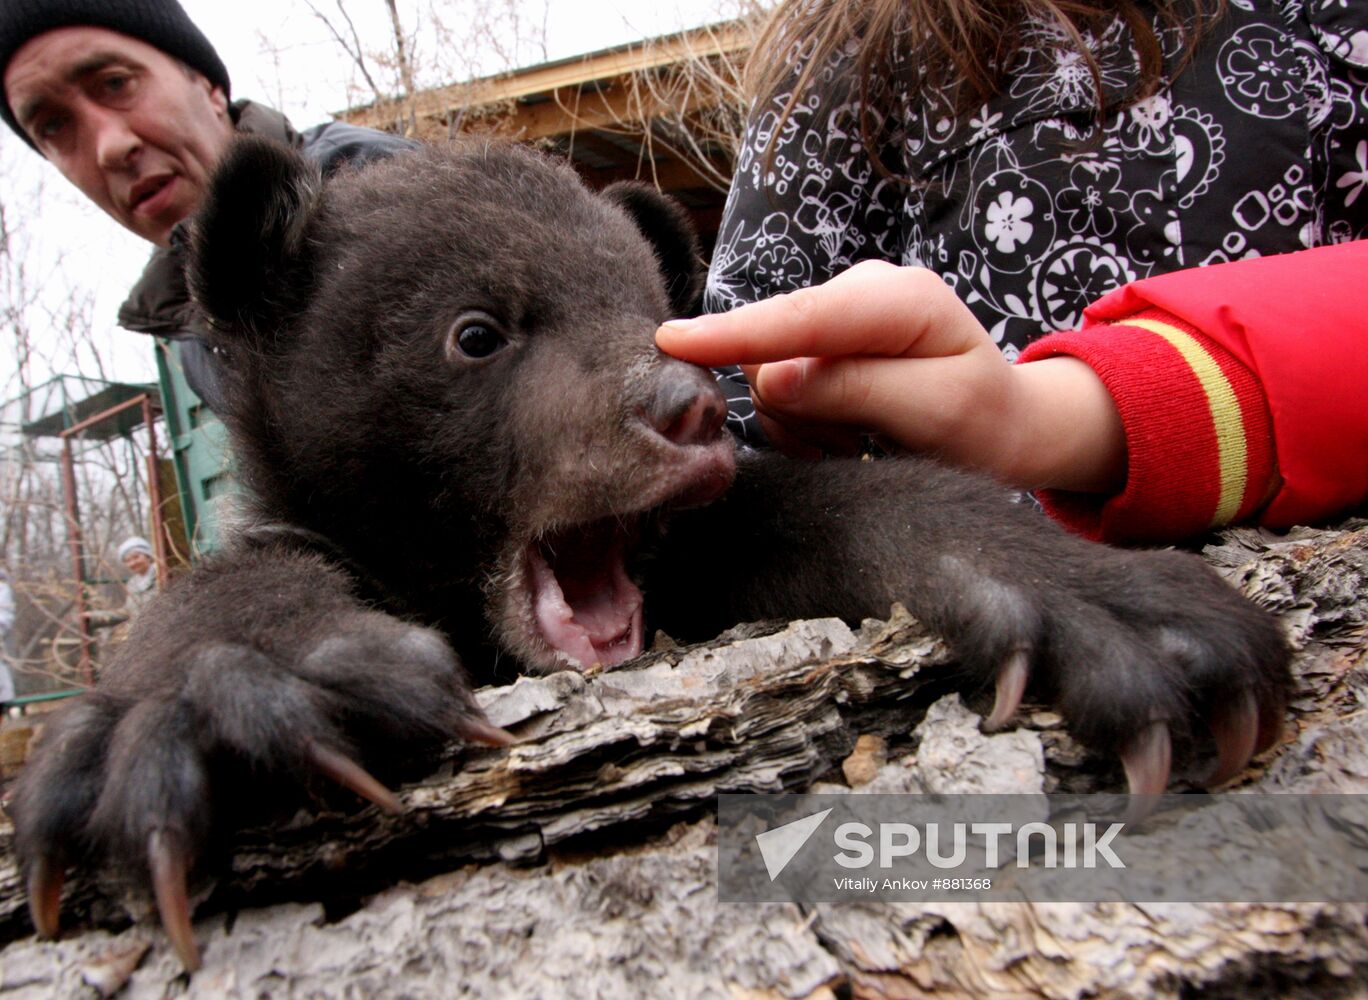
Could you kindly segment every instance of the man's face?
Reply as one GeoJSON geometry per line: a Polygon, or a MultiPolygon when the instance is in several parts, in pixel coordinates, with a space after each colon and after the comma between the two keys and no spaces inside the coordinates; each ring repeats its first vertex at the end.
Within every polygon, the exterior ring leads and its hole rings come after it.
{"type": "Polygon", "coordinates": [[[156,244],[167,245],[172,228],[197,208],[215,166],[233,134],[224,91],[159,50],[136,39],[101,28],[81,26],[56,29],[32,38],[14,54],[3,76],[10,109],[40,151],[94,203],[129,230],[156,244]]]}

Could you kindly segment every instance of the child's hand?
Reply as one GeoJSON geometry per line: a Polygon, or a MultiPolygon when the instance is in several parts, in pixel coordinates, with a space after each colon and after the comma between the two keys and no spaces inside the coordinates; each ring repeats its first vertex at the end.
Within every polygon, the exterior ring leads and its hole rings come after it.
{"type": "Polygon", "coordinates": [[[667,323],[657,331],[657,345],[672,355],[704,365],[742,364],[766,432],[778,447],[799,455],[850,450],[861,433],[874,434],[887,443],[986,471],[1013,485],[1107,492],[1123,485],[1125,464],[1124,434],[1114,402],[1090,367],[1072,358],[1054,358],[1020,366],[1009,365],[977,319],[938,276],[927,270],[867,260],[825,283],[719,314],[667,323]]]}

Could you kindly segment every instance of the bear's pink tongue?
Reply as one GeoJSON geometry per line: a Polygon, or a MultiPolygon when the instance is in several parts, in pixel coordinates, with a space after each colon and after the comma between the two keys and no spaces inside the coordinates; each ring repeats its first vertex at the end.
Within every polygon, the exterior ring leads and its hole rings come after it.
{"type": "Polygon", "coordinates": [[[552,535],[528,546],[527,553],[534,617],[545,642],[581,666],[612,665],[637,656],[642,650],[642,594],[626,575],[623,535],[605,522],[552,535]]]}

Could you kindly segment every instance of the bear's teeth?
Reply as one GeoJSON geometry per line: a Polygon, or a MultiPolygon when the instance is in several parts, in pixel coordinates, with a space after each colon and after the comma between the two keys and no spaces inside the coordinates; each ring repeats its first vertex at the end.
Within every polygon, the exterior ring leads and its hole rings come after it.
{"type": "Polygon", "coordinates": [[[544,642],[581,667],[618,664],[639,654],[643,646],[642,594],[626,574],[623,535],[600,524],[572,530],[528,547],[527,560],[533,618],[544,642]]]}

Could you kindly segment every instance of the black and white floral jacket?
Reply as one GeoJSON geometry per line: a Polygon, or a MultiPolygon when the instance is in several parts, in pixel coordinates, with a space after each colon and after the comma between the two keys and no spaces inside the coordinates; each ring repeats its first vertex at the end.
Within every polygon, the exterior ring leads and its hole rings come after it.
{"type": "MultiPolygon", "coordinates": [[[[1053,25],[1033,25],[1003,93],[964,119],[934,95],[916,105],[903,101],[898,141],[881,154],[893,177],[877,173],[860,139],[847,61],[836,57],[819,73],[819,86],[798,105],[776,140],[771,171],[764,155],[789,95],[781,92],[753,109],[711,265],[704,307],[715,312],[827,279],[861,259],[872,258],[932,268],[954,287],[1010,359],[1045,332],[1074,328],[1086,304],[1127,282],[1172,270],[1361,238],[1368,233],[1368,7],[1364,0],[1232,0],[1188,67],[1154,95],[1137,103],[1131,98],[1138,75],[1128,29],[1119,21],[1088,41],[1100,64],[1106,108],[1099,136],[1093,79],[1053,25]]],[[[1176,54],[1178,38],[1160,35],[1168,56],[1176,54]]]]}

